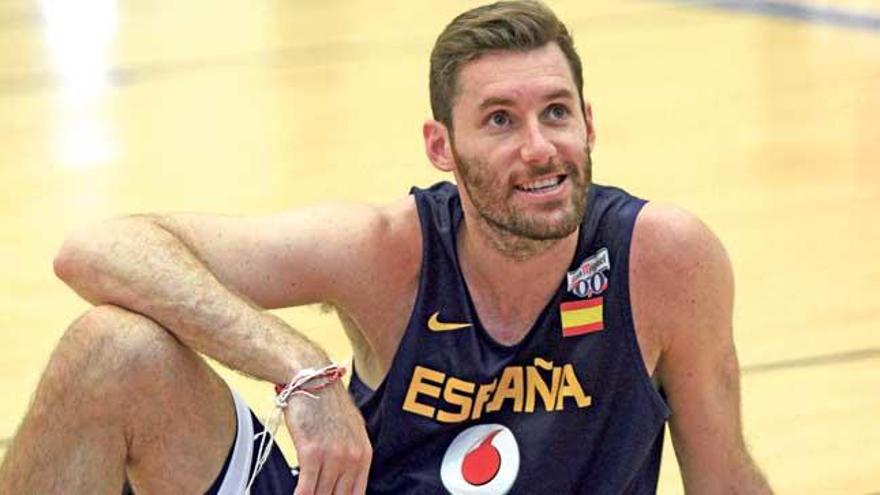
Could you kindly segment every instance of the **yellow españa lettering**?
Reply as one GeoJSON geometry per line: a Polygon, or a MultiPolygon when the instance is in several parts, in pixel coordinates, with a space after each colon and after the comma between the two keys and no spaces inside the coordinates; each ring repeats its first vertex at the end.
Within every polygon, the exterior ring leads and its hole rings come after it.
{"type": "Polygon", "coordinates": [[[415,366],[402,407],[407,412],[431,418],[444,423],[456,423],[480,418],[483,413],[507,409],[517,413],[533,413],[539,405],[547,412],[563,410],[567,404],[582,408],[592,405],[592,397],[584,392],[573,365],[569,363],[562,366],[554,366],[553,362],[536,357],[532,366],[510,366],[505,368],[499,377],[488,383],[478,384],[422,366],[415,366]],[[424,401],[428,398],[436,399],[429,404],[424,401]],[[573,398],[573,403],[564,399],[573,398]]]}
{"type": "Polygon", "coordinates": [[[421,366],[417,366],[413,373],[404,403],[403,409],[407,411],[429,417],[433,417],[434,411],[433,407],[417,402],[417,395],[422,394],[432,397],[439,398],[441,389],[437,386],[426,384],[427,380],[435,383],[442,384],[445,379],[445,374],[421,366]]]}
{"type": "Polygon", "coordinates": [[[501,409],[505,400],[509,399],[513,401],[513,411],[518,412],[522,412],[523,386],[523,371],[522,367],[514,366],[505,368],[500,379],[498,387],[492,400],[486,408],[487,412],[493,412],[501,409]]]}
{"type": "Polygon", "coordinates": [[[461,422],[468,419],[472,405],[472,399],[468,394],[473,393],[475,385],[472,383],[454,377],[450,377],[445,386],[443,396],[445,401],[450,404],[459,406],[459,410],[456,414],[441,410],[437,412],[437,420],[442,422],[451,423],[461,422]]]}
{"type": "Polygon", "coordinates": [[[566,364],[562,369],[562,382],[557,399],[556,410],[564,410],[564,397],[571,397],[575,399],[578,408],[588,407],[591,403],[591,397],[585,395],[571,364],[566,364]]]}

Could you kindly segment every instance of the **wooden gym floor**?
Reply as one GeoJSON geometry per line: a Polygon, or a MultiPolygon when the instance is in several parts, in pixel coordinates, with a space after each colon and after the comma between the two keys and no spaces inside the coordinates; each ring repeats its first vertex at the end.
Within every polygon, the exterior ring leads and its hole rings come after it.
{"type": "MultiPolygon", "coordinates": [[[[188,210],[254,215],[329,199],[388,201],[437,179],[422,152],[420,125],[429,114],[426,59],[441,27],[471,2],[377,1],[122,1],[2,0],[0,8],[0,275],[0,452],[8,444],[57,337],[87,305],[52,276],[52,256],[70,229],[104,218],[131,213],[188,210]]],[[[736,336],[741,361],[745,431],[754,454],[780,494],[880,494],[880,181],[880,2],[848,0],[818,2],[561,0],[550,3],[573,30],[585,64],[586,91],[594,106],[599,140],[594,158],[596,181],[620,185],[646,198],[680,204],[702,216],[725,242],[735,265],[738,285],[736,336]]],[[[336,320],[314,307],[279,312],[344,360],[349,353],[336,320]]],[[[269,408],[269,387],[226,373],[260,414],[269,408]]],[[[682,492],[672,450],[667,448],[659,493],[682,492]]]]}

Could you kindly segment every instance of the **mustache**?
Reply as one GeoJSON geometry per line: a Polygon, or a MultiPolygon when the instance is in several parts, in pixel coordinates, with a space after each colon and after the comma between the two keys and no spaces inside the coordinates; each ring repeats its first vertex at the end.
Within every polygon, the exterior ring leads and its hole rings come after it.
{"type": "Polygon", "coordinates": [[[544,164],[536,165],[530,167],[525,179],[530,180],[549,175],[576,175],[582,167],[580,167],[576,164],[571,162],[553,162],[552,161],[544,164]]]}

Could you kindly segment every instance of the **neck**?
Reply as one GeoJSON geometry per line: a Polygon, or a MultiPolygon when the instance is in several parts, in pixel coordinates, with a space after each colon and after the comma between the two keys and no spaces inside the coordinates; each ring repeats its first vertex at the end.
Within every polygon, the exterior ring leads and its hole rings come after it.
{"type": "Polygon", "coordinates": [[[579,229],[564,238],[551,240],[537,240],[524,238],[499,229],[489,224],[476,215],[467,216],[459,231],[457,242],[462,269],[472,291],[477,291],[494,301],[498,311],[506,314],[505,305],[511,314],[531,297],[546,299],[548,291],[553,291],[570,263],[577,245],[579,229]],[[522,290],[527,286],[532,290],[522,290]]]}
{"type": "Polygon", "coordinates": [[[474,244],[478,244],[482,248],[490,248],[502,257],[517,263],[526,263],[531,259],[553,249],[563,239],[535,240],[516,235],[492,224],[482,218],[472,222],[477,224],[469,236],[474,239],[474,244]]]}

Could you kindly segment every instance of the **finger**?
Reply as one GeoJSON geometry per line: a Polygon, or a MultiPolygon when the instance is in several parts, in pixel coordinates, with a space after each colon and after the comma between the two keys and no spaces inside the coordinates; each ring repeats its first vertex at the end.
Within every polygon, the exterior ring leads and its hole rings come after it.
{"type": "Polygon", "coordinates": [[[342,463],[338,461],[340,457],[329,452],[322,463],[314,494],[317,495],[332,495],[335,486],[342,473],[342,463]]]}
{"type": "Polygon", "coordinates": [[[334,495],[350,495],[352,492],[352,488],[356,477],[358,473],[355,471],[350,469],[344,472],[343,472],[337,482],[333,492],[334,495]]]}
{"type": "Polygon", "coordinates": [[[358,472],[352,491],[352,495],[364,495],[366,492],[370,465],[369,458],[366,463],[361,468],[358,472]]]}
{"type": "Polygon", "coordinates": [[[320,471],[320,463],[307,458],[306,459],[300,458],[300,468],[299,477],[294,495],[311,495],[315,494],[320,471]]]}

